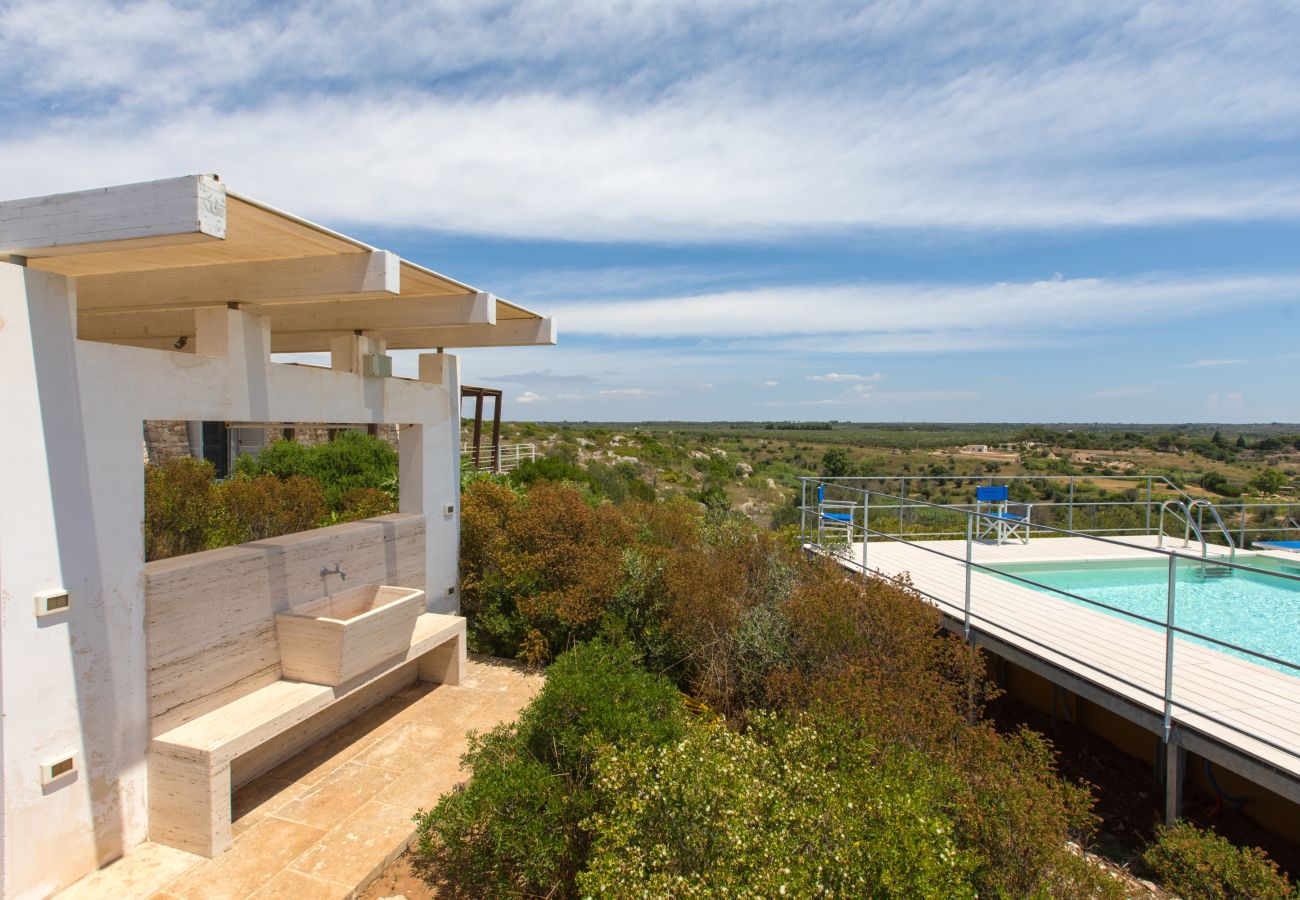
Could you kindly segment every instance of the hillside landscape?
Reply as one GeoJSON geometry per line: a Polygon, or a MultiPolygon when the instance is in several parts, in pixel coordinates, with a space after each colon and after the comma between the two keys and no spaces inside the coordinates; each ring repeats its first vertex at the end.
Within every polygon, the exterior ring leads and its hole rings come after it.
{"type": "MultiPolygon", "coordinates": [[[[778,525],[795,523],[799,479],[806,476],[887,478],[875,488],[894,493],[908,486],[908,494],[937,502],[969,500],[970,486],[980,480],[1030,476],[1070,476],[1076,480],[1076,499],[1101,499],[1146,485],[1131,476],[1164,476],[1169,484],[1155,486],[1164,495],[1173,486],[1193,496],[1229,503],[1296,502],[1300,486],[1300,425],[1279,423],[1239,426],[1204,424],[995,424],[800,422],[519,422],[503,424],[502,443],[532,444],[540,460],[519,474],[588,481],[613,499],[687,496],[713,508],[737,510],[757,522],[778,525]]],[[[1053,497],[1046,481],[1031,485],[1036,500],[1053,497]]]]}

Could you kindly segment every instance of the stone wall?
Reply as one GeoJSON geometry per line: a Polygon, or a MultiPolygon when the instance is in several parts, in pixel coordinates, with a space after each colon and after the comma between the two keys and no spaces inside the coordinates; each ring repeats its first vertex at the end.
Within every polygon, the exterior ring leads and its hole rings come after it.
{"type": "Polygon", "coordinates": [[[144,426],[144,462],[149,465],[160,465],[173,459],[191,455],[185,421],[145,421],[144,426]]]}

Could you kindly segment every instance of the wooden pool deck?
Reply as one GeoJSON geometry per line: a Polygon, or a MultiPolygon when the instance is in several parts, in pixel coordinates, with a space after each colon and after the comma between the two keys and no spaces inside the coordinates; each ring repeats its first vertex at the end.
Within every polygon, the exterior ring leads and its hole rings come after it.
{"type": "MultiPolygon", "coordinates": [[[[1164,732],[1165,632],[973,569],[971,577],[971,618],[973,639],[995,653],[1117,713],[1159,735],[1164,732]]],[[[1178,637],[1174,654],[1174,743],[1294,801],[1300,803],[1300,678],[1178,637]]],[[[915,588],[943,611],[946,626],[961,633],[965,600],[965,540],[910,541],[878,540],[868,544],[868,569],[886,576],[909,575],[915,588]]],[[[1154,536],[1126,537],[1121,545],[1076,537],[1030,539],[1029,544],[972,545],[972,562],[984,564],[1156,558],[1154,536]]],[[[863,546],[859,542],[842,564],[860,572],[863,546]]],[[[1238,553],[1238,562],[1247,562],[1250,554],[1238,553]]]]}

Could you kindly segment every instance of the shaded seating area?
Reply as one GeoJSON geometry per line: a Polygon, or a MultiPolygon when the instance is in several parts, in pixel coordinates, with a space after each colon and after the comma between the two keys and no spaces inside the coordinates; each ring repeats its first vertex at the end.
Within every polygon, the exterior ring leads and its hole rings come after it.
{"type": "Polygon", "coordinates": [[[1015,540],[1028,543],[1033,504],[1010,501],[1008,486],[997,486],[976,487],[976,502],[975,539],[1000,544],[1015,540]],[[1011,512],[1014,507],[1018,512],[1011,512]]]}
{"type": "MultiPolygon", "coordinates": [[[[416,683],[454,685],[464,677],[464,623],[458,614],[460,360],[449,349],[553,345],[552,319],[425,267],[237,193],[214,175],[191,176],[0,202],[0,361],[13,451],[0,471],[0,492],[20,514],[0,519],[5,624],[0,639],[6,674],[0,730],[8,764],[0,773],[5,799],[0,895],[46,897],[138,848],[222,860],[227,868],[253,867],[255,856],[221,852],[236,838],[231,794],[416,683]],[[249,448],[229,434],[303,422],[321,430],[384,429],[398,445],[397,513],[146,562],[144,449],[152,422],[211,423],[228,452],[249,448]],[[291,645],[325,675],[284,664],[291,645]],[[332,606],[361,590],[366,604],[332,606]],[[395,349],[422,351],[396,360],[395,349]]],[[[454,747],[464,731],[450,720],[434,745],[454,747]]],[[[204,434],[182,438],[202,450],[204,434]]],[[[280,896],[319,896],[289,889],[280,896]]]]}

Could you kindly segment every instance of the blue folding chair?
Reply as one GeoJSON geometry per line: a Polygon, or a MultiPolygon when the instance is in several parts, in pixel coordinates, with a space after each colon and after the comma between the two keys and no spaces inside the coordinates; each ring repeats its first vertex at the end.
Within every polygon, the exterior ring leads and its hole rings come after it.
{"type": "Polygon", "coordinates": [[[990,539],[998,545],[1017,538],[1024,544],[1028,542],[1031,521],[1032,503],[1014,503],[1017,508],[1023,509],[1023,514],[1010,513],[1009,488],[1004,486],[985,486],[976,488],[976,504],[975,539],[982,540],[990,539]]]}
{"type": "Polygon", "coordinates": [[[844,543],[852,543],[855,511],[858,505],[852,501],[838,500],[825,500],[825,484],[819,484],[817,491],[819,543],[824,543],[823,539],[828,530],[834,537],[842,530],[844,543]]]}

